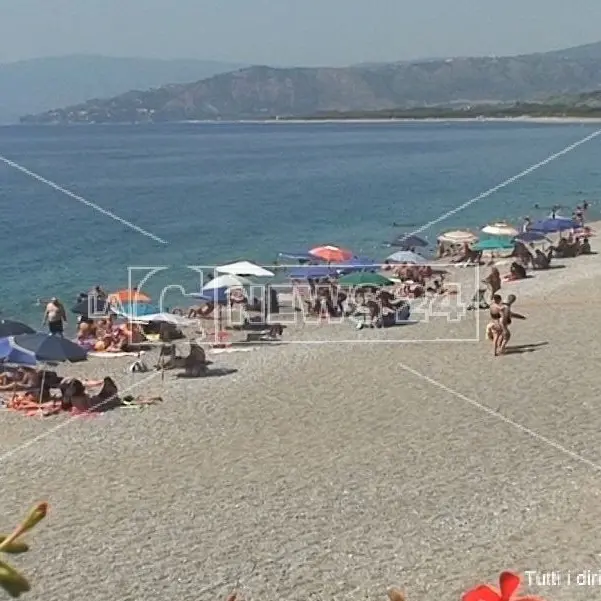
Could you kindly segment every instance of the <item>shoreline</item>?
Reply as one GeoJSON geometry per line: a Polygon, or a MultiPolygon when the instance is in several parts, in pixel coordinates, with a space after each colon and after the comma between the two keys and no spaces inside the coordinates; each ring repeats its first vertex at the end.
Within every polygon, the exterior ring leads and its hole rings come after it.
{"type": "Polygon", "coordinates": [[[557,125],[578,124],[601,124],[601,117],[534,117],[526,116],[496,117],[426,117],[404,118],[380,118],[376,117],[356,118],[298,118],[240,119],[219,119],[149,122],[105,122],[101,123],[87,122],[9,123],[0,124],[0,127],[29,127],[48,126],[52,127],[69,126],[107,126],[182,125],[190,124],[199,125],[272,124],[318,124],[347,123],[354,124],[363,123],[372,124],[395,123],[524,123],[557,125]]]}

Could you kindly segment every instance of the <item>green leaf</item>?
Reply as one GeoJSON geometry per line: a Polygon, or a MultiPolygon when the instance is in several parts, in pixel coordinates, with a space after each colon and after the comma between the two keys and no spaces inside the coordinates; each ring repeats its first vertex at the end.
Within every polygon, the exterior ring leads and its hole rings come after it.
{"type": "MultiPolygon", "coordinates": [[[[2,548],[2,552],[13,554],[23,553],[28,551],[29,547],[26,543],[16,540],[2,548]]],[[[6,540],[7,536],[5,535],[0,535],[0,545],[6,540]]]]}
{"type": "Polygon", "coordinates": [[[12,598],[18,598],[22,593],[30,591],[30,584],[22,575],[9,565],[0,561],[0,585],[12,598]]]}
{"type": "Polygon", "coordinates": [[[45,502],[39,504],[31,510],[27,517],[22,524],[21,531],[25,532],[30,530],[46,516],[48,509],[48,504],[45,502]]]}

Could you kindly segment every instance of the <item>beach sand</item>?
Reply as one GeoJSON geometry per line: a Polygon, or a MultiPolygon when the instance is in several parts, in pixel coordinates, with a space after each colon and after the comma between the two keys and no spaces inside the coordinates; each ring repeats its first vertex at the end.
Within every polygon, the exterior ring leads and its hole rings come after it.
{"type": "MultiPolygon", "coordinates": [[[[94,359],[65,371],[95,377],[112,372],[122,389],[136,384],[131,394],[160,394],[165,402],[142,409],[119,409],[97,418],[29,418],[2,412],[0,522],[8,530],[32,503],[46,498],[52,506],[48,517],[30,537],[33,550],[14,561],[33,580],[27,600],[221,600],[236,586],[252,600],[383,599],[388,585],[406,590],[408,601],[457,600],[469,587],[482,582],[496,583],[501,570],[560,572],[565,580],[557,586],[528,588],[548,601],[589,600],[601,594],[601,587],[576,586],[576,573],[599,568],[598,525],[601,520],[601,452],[595,444],[601,427],[598,324],[601,317],[601,260],[596,255],[556,262],[567,265],[503,287],[503,293],[519,296],[515,308],[529,318],[513,325],[512,353],[496,359],[483,336],[487,314],[471,312],[454,324],[442,318],[386,330],[354,330],[349,324],[289,328],[284,336],[306,342],[262,347],[254,351],[214,355],[215,366],[237,369],[232,375],[188,381],[126,371],[132,359],[94,359]]],[[[473,282],[475,274],[466,267],[461,276],[473,282]]]]}

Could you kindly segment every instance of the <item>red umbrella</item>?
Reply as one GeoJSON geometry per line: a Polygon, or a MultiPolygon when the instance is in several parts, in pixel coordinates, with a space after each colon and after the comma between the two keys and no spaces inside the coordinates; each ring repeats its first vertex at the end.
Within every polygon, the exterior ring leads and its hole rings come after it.
{"type": "Polygon", "coordinates": [[[313,256],[328,262],[343,262],[348,261],[353,258],[354,255],[352,251],[338,247],[329,245],[315,247],[308,252],[313,256]]]}

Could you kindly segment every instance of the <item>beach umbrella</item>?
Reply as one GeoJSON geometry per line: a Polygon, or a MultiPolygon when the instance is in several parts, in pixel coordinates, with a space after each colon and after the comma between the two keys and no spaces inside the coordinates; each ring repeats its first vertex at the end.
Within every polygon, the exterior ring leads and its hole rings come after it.
{"type": "Polygon", "coordinates": [[[552,242],[541,232],[528,230],[521,233],[514,238],[515,241],[526,243],[547,242],[552,242]]]}
{"type": "Polygon", "coordinates": [[[210,281],[203,287],[202,292],[222,288],[243,288],[241,287],[252,285],[252,282],[243,277],[229,274],[224,274],[217,277],[210,281]]]}
{"type": "Polygon", "coordinates": [[[451,231],[444,233],[438,237],[439,241],[451,243],[453,244],[468,243],[474,242],[478,240],[478,237],[472,233],[468,231],[457,230],[455,231],[451,231]]]}
{"type": "Polygon", "coordinates": [[[351,260],[336,264],[330,264],[329,267],[333,268],[342,273],[349,273],[355,271],[360,271],[364,270],[371,271],[380,269],[381,264],[376,262],[371,259],[363,257],[353,257],[351,260]]]}
{"type": "Polygon", "coordinates": [[[289,274],[290,279],[297,280],[320,279],[337,276],[336,272],[332,267],[324,266],[309,265],[307,266],[300,266],[291,271],[289,274]]]}
{"type": "Polygon", "coordinates": [[[566,230],[581,228],[581,224],[569,218],[555,218],[555,219],[551,218],[540,220],[532,224],[530,230],[546,233],[560,232],[566,230]]]}
{"type": "Polygon", "coordinates": [[[476,243],[471,246],[472,250],[481,251],[506,250],[514,249],[514,244],[510,241],[504,238],[492,238],[488,239],[482,240],[476,243]]]}
{"type": "Polygon", "coordinates": [[[61,362],[79,362],[87,359],[87,353],[82,347],[63,337],[40,333],[24,334],[0,339],[0,358],[8,362],[19,363],[26,365],[34,365],[38,362],[56,363],[61,362]]]}
{"type": "Polygon", "coordinates": [[[203,301],[207,303],[226,305],[229,303],[229,288],[224,287],[204,290],[198,293],[192,293],[187,296],[203,301]]]}
{"type": "Polygon", "coordinates": [[[496,223],[490,224],[482,228],[482,232],[496,237],[501,237],[505,236],[510,237],[514,237],[519,234],[518,230],[513,227],[505,222],[498,222],[496,223]]]}
{"type": "Polygon", "coordinates": [[[0,320],[0,338],[22,334],[28,334],[35,333],[35,330],[29,326],[21,322],[2,319],[4,320],[0,320]]]}
{"type": "Polygon", "coordinates": [[[99,315],[106,314],[109,309],[109,303],[104,300],[91,296],[86,299],[82,300],[74,305],[70,310],[75,314],[88,316],[91,315],[99,315]]]}
{"type": "Polygon", "coordinates": [[[274,277],[274,273],[260,266],[248,261],[241,261],[217,267],[215,271],[219,273],[237,276],[256,277],[274,277]]]}
{"type": "Polygon", "coordinates": [[[0,363],[7,363],[25,366],[33,366],[37,365],[37,359],[33,353],[27,350],[14,345],[14,341],[12,337],[4,337],[0,339],[0,363]]]}
{"type": "Polygon", "coordinates": [[[393,285],[394,282],[382,275],[376,273],[366,272],[361,272],[351,273],[340,278],[339,283],[341,285],[373,287],[380,287],[393,285]]]}
{"type": "Polygon", "coordinates": [[[418,236],[414,235],[398,235],[390,244],[390,246],[397,247],[407,250],[411,248],[420,247],[426,247],[430,244],[426,240],[418,236]]]}
{"type": "Polygon", "coordinates": [[[149,296],[135,289],[123,289],[112,293],[108,295],[109,301],[113,302],[128,303],[138,302],[142,303],[149,302],[151,300],[149,296]]]}
{"type": "Polygon", "coordinates": [[[145,303],[139,303],[141,304],[135,303],[122,303],[112,306],[111,309],[114,313],[130,320],[135,320],[141,317],[162,312],[159,307],[145,303]]]}
{"type": "Polygon", "coordinates": [[[408,263],[413,264],[424,265],[428,264],[428,260],[416,253],[411,251],[398,251],[387,257],[387,261],[397,263],[408,263]]]}
{"type": "Polygon", "coordinates": [[[352,251],[335,246],[329,245],[314,247],[309,252],[312,256],[328,262],[337,263],[347,261],[353,258],[353,254],[352,251]]]}

